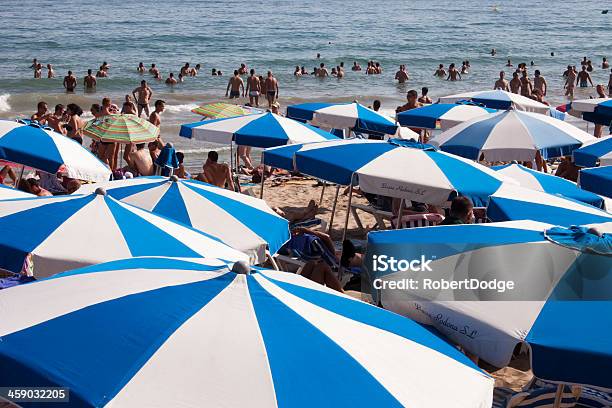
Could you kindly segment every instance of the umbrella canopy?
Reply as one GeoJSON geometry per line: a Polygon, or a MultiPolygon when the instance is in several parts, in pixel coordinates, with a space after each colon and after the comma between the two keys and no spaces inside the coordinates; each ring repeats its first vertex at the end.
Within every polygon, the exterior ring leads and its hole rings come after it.
{"type": "Polygon", "coordinates": [[[571,108],[579,112],[590,112],[597,113],[609,116],[612,116],[612,98],[592,98],[594,99],[575,100],[571,102],[571,108]]]}
{"type": "Polygon", "coordinates": [[[5,160],[44,171],[51,174],[62,173],[71,178],[90,181],[107,181],[112,173],[100,160],[78,143],[48,128],[35,124],[26,125],[14,121],[0,120],[0,159],[5,160]]]}
{"type": "Polygon", "coordinates": [[[265,148],[289,144],[314,142],[328,140],[337,140],[338,138],[330,133],[306,124],[269,112],[223,119],[209,120],[181,125],[180,136],[224,144],[228,144],[232,141],[239,145],[265,148]]]}
{"type": "Polygon", "coordinates": [[[566,103],[558,106],[554,109],[559,112],[579,118],[581,118],[581,112],[579,112],[573,109],[572,106],[571,101],[570,103],[566,103]]]}
{"type": "Polygon", "coordinates": [[[242,106],[223,102],[219,102],[215,103],[211,103],[200,106],[191,110],[194,113],[208,118],[215,119],[246,115],[252,113],[252,110],[242,106]]]}
{"type": "Polygon", "coordinates": [[[0,200],[14,199],[25,198],[32,198],[35,196],[33,195],[14,188],[3,185],[0,185],[0,200]]]}
{"type": "Polygon", "coordinates": [[[313,125],[341,129],[350,128],[359,132],[371,132],[385,134],[395,135],[397,131],[397,125],[389,118],[385,115],[368,108],[358,103],[355,102],[351,103],[307,103],[288,106],[287,111],[287,116],[302,121],[311,121],[313,125]]]}
{"type": "Polygon", "coordinates": [[[574,149],[580,147],[583,143],[594,139],[594,137],[574,126],[554,118],[534,113],[515,111],[505,111],[476,118],[454,127],[433,138],[430,143],[447,152],[478,161],[484,154],[484,160],[491,161],[508,161],[512,160],[533,161],[538,150],[544,159],[552,158],[571,154],[574,149]]]}
{"type": "Polygon", "coordinates": [[[428,259],[429,270],[424,272],[406,271],[373,271],[372,263],[365,261],[371,280],[381,286],[380,299],[385,307],[434,327],[460,345],[497,367],[507,366],[517,345],[526,343],[530,349],[532,369],[536,377],[555,381],[612,387],[612,342],[607,341],[612,335],[612,223],[596,226],[605,235],[601,238],[586,232],[586,228],[554,228],[550,225],[529,221],[443,226],[368,233],[367,260],[380,253],[400,259],[428,259]],[[477,282],[513,281],[515,287],[499,293],[496,289],[423,290],[424,279],[460,282],[473,279],[477,282]],[[420,289],[408,288],[401,290],[385,289],[381,282],[400,281],[411,278],[420,289]]]}
{"type": "Polygon", "coordinates": [[[420,128],[435,129],[439,121],[441,129],[445,130],[471,119],[492,113],[497,110],[473,105],[457,104],[433,104],[402,112],[397,115],[397,119],[400,125],[420,128]]]}
{"type": "Polygon", "coordinates": [[[602,166],[608,165],[612,165],[612,135],[604,138],[596,139],[590,142],[585,143],[581,148],[574,150],[573,155],[574,162],[577,166],[586,167],[595,167],[598,163],[602,166]]]}
{"type": "Polygon", "coordinates": [[[19,273],[30,253],[35,277],[43,277],[87,265],[134,256],[164,256],[191,257],[214,256],[229,260],[249,260],[247,255],[229,247],[216,238],[163,217],[118,201],[100,191],[92,194],[34,198],[0,201],[0,253],[0,268],[19,273]]]}
{"type": "Polygon", "coordinates": [[[607,166],[592,168],[582,169],[579,174],[579,183],[580,187],[586,190],[612,198],[612,164],[611,166],[607,166]]]}
{"type": "Polygon", "coordinates": [[[491,407],[493,379],[479,369],[462,353],[413,321],[333,291],[297,275],[279,271],[259,270],[246,274],[235,273],[219,262],[202,260],[197,262],[164,258],[134,258],[90,267],[58,275],[50,279],[0,291],[0,302],[5,308],[22,312],[7,314],[0,322],[0,341],[1,384],[8,386],[48,385],[70,387],[70,403],[81,406],[111,405],[115,407],[176,406],[178,394],[183,407],[221,406],[236,407],[358,406],[395,407],[408,406],[417,408],[450,406],[462,408],[491,407]],[[347,383],[360,392],[339,392],[347,383]]]}
{"type": "Polygon", "coordinates": [[[114,114],[104,116],[88,121],[83,129],[83,134],[90,137],[95,140],[105,142],[121,143],[125,144],[134,143],[138,144],[152,141],[158,138],[161,130],[147,120],[131,114],[114,114]]]}
{"type": "Polygon", "coordinates": [[[509,184],[503,184],[500,189],[490,196],[487,208],[487,217],[492,221],[534,220],[556,225],[568,226],[612,221],[612,214],[582,202],[572,200],[555,195],[545,193],[509,184]]]}
{"type": "Polygon", "coordinates": [[[293,151],[293,146],[266,150],[263,160],[281,164],[287,164],[285,153],[280,150],[285,149],[294,155],[295,168],[302,173],[334,183],[350,185],[353,174],[357,175],[360,189],[369,193],[418,201],[433,204],[445,203],[458,194],[469,197],[476,206],[484,206],[490,194],[496,191],[507,178],[488,168],[463,158],[436,151],[432,146],[424,149],[411,147],[402,141],[378,141],[359,139],[352,139],[303,145],[297,151],[293,151]]]}
{"type": "Polygon", "coordinates": [[[265,262],[267,249],[274,255],[290,237],[287,220],[279,216],[262,200],[246,195],[237,193],[194,180],[187,180],[170,177],[153,176],[121,180],[81,187],[78,193],[91,193],[99,186],[103,187],[109,196],[121,201],[169,218],[216,237],[228,245],[249,255],[254,263],[265,262]]]}
{"type": "Polygon", "coordinates": [[[439,98],[439,103],[454,103],[467,100],[480,104],[492,109],[512,109],[521,111],[534,112],[545,114],[549,114],[551,108],[546,105],[527,97],[509,92],[500,90],[490,90],[486,91],[468,92],[439,98]]]}
{"type": "Polygon", "coordinates": [[[602,197],[579,188],[575,182],[542,172],[534,170],[518,164],[510,164],[508,165],[492,167],[493,169],[515,180],[523,187],[555,195],[560,195],[564,197],[583,202],[602,209],[604,202],[602,197]]]}

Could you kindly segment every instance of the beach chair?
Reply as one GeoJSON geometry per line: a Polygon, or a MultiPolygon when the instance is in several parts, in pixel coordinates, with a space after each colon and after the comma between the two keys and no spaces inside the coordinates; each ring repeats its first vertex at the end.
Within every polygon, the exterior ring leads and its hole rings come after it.
{"type": "MultiPolygon", "coordinates": [[[[581,393],[577,402],[579,407],[590,408],[612,408],[612,389],[608,389],[590,386],[581,386],[581,393]]],[[[534,377],[534,379],[530,386],[534,387],[551,387],[556,385],[554,383],[534,377]]]]}
{"type": "Polygon", "coordinates": [[[512,408],[516,407],[527,408],[571,408],[576,406],[578,398],[580,395],[580,387],[572,387],[567,385],[558,386],[554,383],[552,386],[548,386],[541,388],[529,388],[523,391],[516,392],[508,388],[495,388],[494,391],[492,408],[512,408]],[[555,402],[558,392],[561,392],[559,404],[555,406],[555,402]]]}
{"type": "Polygon", "coordinates": [[[426,213],[422,214],[416,214],[406,215],[402,216],[401,223],[401,228],[413,228],[433,226],[440,224],[444,220],[444,216],[437,213],[426,213]]]}
{"type": "Polygon", "coordinates": [[[290,230],[295,228],[300,227],[319,230],[325,232],[327,228],[327,222],[324,220],[316,217],[311,219],[290,224],[290,230]]]}
{"type": "Polygon", "coordinates": [[[360,231],[364,231],[364,227],[358,214],[357,210],[361,210],[374,216],[376,223],[372,229],[376,229],[383,230],[387,228],[385,221],[391,222],[394,217],[392,212],[378,209],[370,205],[354,203],[351,203],[351,213],[356,222],[358,227],[360,231]]]}

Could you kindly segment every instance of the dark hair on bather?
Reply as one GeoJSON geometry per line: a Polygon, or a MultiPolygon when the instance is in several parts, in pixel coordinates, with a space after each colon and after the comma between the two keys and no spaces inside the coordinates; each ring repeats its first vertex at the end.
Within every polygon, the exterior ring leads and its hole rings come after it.
{"type": "Polygon", "coordinates": [[[409,90],[407,93],[407,98],[414,97],[418,97],[418,94],[416,90],[409,90]]]}
{"type": "Polygon", "coordinates": [[[67,110],[71,112],[73,114],[77,114],[75,115],[80,116],[83,114],[83,110],[76,104],[72,103],[67,105],[67,110]]]}
{"type": "Polygon", "coordinates": [[[473,204],[469,198],[465,197],[455,197],[451,203],[450,214],[455,217],[459,218],[463,218],[468,215],[468,214],[473,208],[473,204]]]}
{"type": "Polygon", "coordinates": [[[218,160],[218,153],[215,151],[209,151],[207,156],[211,161],[216,163],[218,160]]]}
{"type": "Polygon", "coordinates": [[[184,160],[184,153],[182,152],[176,152],[176,154],[177,160],[179,164],[182,164],[184,160]]]}

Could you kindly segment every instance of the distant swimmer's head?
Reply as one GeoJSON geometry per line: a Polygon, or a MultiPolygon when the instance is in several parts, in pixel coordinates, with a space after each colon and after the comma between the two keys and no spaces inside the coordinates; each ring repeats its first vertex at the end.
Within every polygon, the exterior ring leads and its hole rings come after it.
{"type": "Polygon", "coordinates": [[[174,73],[172,72],[169,73],[169,78],[174,78],[174,73]]]}
{"type": "Polygon", "coordinates": [[[320,67],[323,68],[324,68],[325,64],[324,63],[320,63],[320,67]]]}
{"type": "Polygon", "coordinates": [[[151,68],[155,68],[156,66],[155,62],[154,64],[153,62],[151,65],[151,68]]]}
{"type": "Polygon", "coordinates": [[[92,75],[92,69],[88,69],[87,73],[88,75],[92,75]]]}

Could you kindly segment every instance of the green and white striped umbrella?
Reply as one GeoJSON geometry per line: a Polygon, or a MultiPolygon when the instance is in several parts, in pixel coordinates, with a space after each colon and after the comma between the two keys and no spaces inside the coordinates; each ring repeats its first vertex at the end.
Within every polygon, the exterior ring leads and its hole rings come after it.
{"type": "Polygon", "coordinates": [[[122,143],[126,144],[131,143],[143,143],[152,141],[158,138],[160,132],[159,128],[146,120],[135,115],[127,114],[115,114],[100,117],[87,122],[83,130],[83,134],[97,141],[107,142],[122,143]]]}

